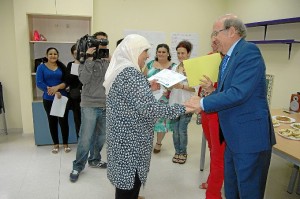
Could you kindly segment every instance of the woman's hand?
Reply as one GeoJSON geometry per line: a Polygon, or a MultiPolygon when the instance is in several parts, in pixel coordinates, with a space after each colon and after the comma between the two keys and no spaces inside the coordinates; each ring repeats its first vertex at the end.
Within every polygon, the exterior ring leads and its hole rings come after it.
{"type": "Polygon", "coordinates": [[[179,89],[183,89],[184,85],[183,87],[183,84],[178,83],[174,85],[173,84],[172,88],[179,89]]]}
{"type": "Polygon", "coordinates": [[[47,87],[47,94],[51,96],[55,95],[56,93],[59,89],[59,87],[57,86],[53,86],[51,87],[47,87]]]}
{"type": "Polygon", "coordinates": [[[200,85],[202,88],[203,89],[208,93],[210,93],[214,91],[215,89],[213,85],[213,83],[209,77],[205,75],[204,74],[204,79],[200,79],[200,83],[201,81],[200,85]]]}
{"type": "Polygon", "coordinates": [[[151,91],[155,91],[160,89],[160,84],[156,82],[158,81],[156,80],[152,80],[151,79],[150,84],[151,91]]]}
{"type": "Polygon", "coordinates": [[[56,92],[55,95],[56,95],[59,100],[62,96],[60,92],[56,92]]]}

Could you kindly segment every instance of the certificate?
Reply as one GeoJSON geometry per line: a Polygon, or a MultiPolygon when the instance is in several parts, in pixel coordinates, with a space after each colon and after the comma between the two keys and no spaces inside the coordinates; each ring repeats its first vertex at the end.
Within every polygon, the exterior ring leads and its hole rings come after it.
{"type": "Polygon", "coordinates": [[[54,116],[63,117],[66,109],[66,105],[68,100],[68,98],[64,96],[61,96],[61,97],[59,100],[55,94],[55,97],[51,107],[50,115],[54,116]]]}
{"type": "Polygon", "coordinates": [[[183,75],[179,73],[172,70],[166,69],[161,70],[161,71],[147,79],[150,81],[155,79],[159,83],[167,88],[168,88],[186,79],[187,78],[183,75]]]}
{"type": "Polygon", "coordinates": [[[219,53],[214,53],[214,54],[203,56],[196,58],[185,60],[183,62],[186,74],[189,84],[189,86],[193,87],[199,85],[200,83],[200,79],[203,79],[203,75],[205,75],[209,77],[212,81],[213,82],[217,82],[218,75],[219,71],[219,66],[221,61],[221,57],[219,53]]]}

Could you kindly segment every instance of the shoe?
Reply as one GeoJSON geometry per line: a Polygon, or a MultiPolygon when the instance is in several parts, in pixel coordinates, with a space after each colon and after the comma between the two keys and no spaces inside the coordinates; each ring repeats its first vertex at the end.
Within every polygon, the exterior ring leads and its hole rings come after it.
{"type": "Polygon", "coordinates": [[[142,196],[138,196],[138,199],[144,199],[146,198],[142,196]]]}
{"type": "Polygon", "coordinates": [[[77,181],[79,177],[79,172],[76,170],[72,170],[72,172],[70,174],[70,178],[69,178],[72,183],[73,181],[73,183],[77,181]]]}
{"type": "Polygon", "coordinates": [[[187,158],[187,154],[180,154],[178,160],[179,165],[180,164],[184,164],[186,162],[187,158]]]}
{"type": "Polygon", "coordinates": [[[59,146],[57,146],[55,145],[53,149],[50,151],[54,154],[57,154],[59,151],[59,146]]]}
{"type": "Polygon", "coordinates": [[[69,153],[71,150],[71,148],[69,147],[65,147],[64,149],[65,153],[69,153]]]}
{"type": "Polygon", "coordinates": [[[173,164],[174,163],[178,163],[179,158],[179,154],[175,154],[172,159],[173,164]]]}
{"type": "Polygon", "coordinates": [[[207,183],[204,183],[200,184],[199,188],[202,189],[207,189],[208,188],[208,184],[207,183]]]}
{"type": "Polygon", "coordinates": [[[153,151],[156,155],[158,153],[162,150],[161,149],[162,144],[160,144],[156,143],[156,144],[153,151]]]}
{"type": "Polygon", "coordinates": [[[103,168],[103,169],[107,168],[107,163],[103,161],[98,161],[100,162],[93,162],[89,163],[89,166],[92,168],[103,168]]]}

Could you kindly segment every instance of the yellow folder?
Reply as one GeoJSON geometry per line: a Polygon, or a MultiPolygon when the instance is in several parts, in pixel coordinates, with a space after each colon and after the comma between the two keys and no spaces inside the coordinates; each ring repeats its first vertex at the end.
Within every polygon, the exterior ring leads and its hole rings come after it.
{"type": "Polygon", "coordinates": [[[203,56],[186,60],[183,61],[183,63],[188,81],[190,87],[198,86],[200,83],[200,79],[204,79],[203,75],[205,75],[209,77],[213,82],[216,82],[218,77],[219,70],[219,66],[221,61],[221,57],[219,53],[213,53],[215,54],[207,55],[203,56]]]}

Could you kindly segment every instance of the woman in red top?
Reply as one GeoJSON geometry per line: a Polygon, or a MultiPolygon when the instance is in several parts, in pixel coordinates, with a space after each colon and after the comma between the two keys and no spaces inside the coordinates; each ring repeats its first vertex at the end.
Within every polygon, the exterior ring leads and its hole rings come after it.
{"type": "MultiPolygon", "coordinates": [[[[202,189],[206,189],[206,199],[221,199],[222,197],[221,191],[224,179],[224,160],[225,142],[220,143],[219,127],[218,114],[216,113],[205,113],[203,110],[201,113],[201,117],[203,132],[207,140],[209,151],[210,149],[210,172],[208,178],[206,182],[201,184],[200,187],[202,189]]],[[[208,95],[217,88],[217,83],[213,83],[207,76],[206,80],[202,81],[202,87],[199,88],[198,95],[204,97],[208,95]]],[[[211,45],[213,52],[208,54],[216,53],[216,45],[213,41],[211,45]]]]}

